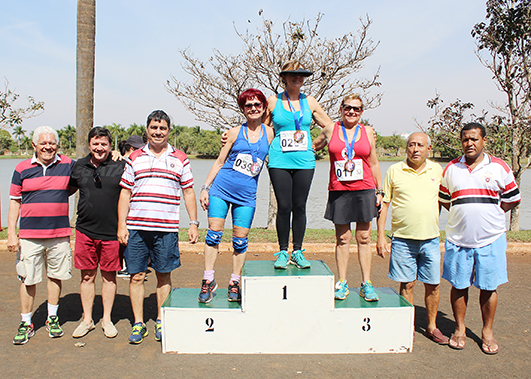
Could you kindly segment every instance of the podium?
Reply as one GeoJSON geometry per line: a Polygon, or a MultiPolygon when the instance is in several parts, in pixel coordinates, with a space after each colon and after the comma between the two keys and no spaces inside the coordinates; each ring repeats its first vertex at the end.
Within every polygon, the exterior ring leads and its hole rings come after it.
{"type": "Polygon", "coordinates": [[[402,353],[412,351],[414,330],[414,307],[391,288],[375,288],[380,300],[376,302],[367,302],[359,296],[359,288],[350,288],[350,295],[344,300],[334,300],[334,276],[326,264],[318,260],[312,260],[310,269],[299,269],[290,264],[286,270],[274,270],[273,261],[247,261],[242,272],[241,283],[242,304],[227,301],[227,290],[220,285],[212,301],[206,304],[197,302],[200,289],[174,288],[162,306],[162,348],[164,353],[176,353],[279,354],[368,353],[402,353]]]}

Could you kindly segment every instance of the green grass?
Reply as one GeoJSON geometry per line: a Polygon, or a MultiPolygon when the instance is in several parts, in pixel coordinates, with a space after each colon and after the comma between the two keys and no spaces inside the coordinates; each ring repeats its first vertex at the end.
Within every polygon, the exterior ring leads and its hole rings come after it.
{"type": "MultiPolygon", "coordinates": [[[[335,243],[335,231],[332,229],[307,229],[305,234],[304,243],[335,243]]],[[[275,230],[269,230],[262,228],[252,228],[249,234],[249,241],[252,243],[277,243],[277,236],[275,230]]],[[[507,233],[507,238],[508,242],[520,242],[524,243],[531,242],[531,230],[522,230],[517,232],[509,231],[507,233]]],[[[232,229],[225,229],[222,239],[222,242],[230,243],[232,236],[232,229]]],[[[188,229],[181,229],[179,233],[179,241],[188,241],[188,229]]],[[[204,241],[207,230],[205,229],[200,229],[199,241],[204,241]]],[[[0,239],[3,240],[7,239],[7,228],[5,227],[0,233],[0,239]]],[[[376,232],[374,229],[371,233],[371,241],[376,243],[377,237],[376,232]]],[[[440,240],[441,242],[445,240],[445,232],[441,229],[440,240]]],[[[386,230],[386,235],[390,235],[390,232],[386,230]]]]}

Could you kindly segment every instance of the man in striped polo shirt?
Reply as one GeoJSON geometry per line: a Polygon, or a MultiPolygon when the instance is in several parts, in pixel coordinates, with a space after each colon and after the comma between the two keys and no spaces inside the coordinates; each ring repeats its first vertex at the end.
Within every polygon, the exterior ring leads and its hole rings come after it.
{"type": "Polygon", "coordinates": [[[464,156],[451,161],[444,170],[439,195],[440,204],[450,212],[446,228],[446,237],[443,278],[449,281],[452,286],[451,293],[451,303],[456,325],[455,330],[449,341],[450,347],[463,350],[466,340],[465,317],[468,299],[468,289],[472,284],[480,290],[479,299],[483,322],[481,350],[486,354],[496,354],[500,348],[493,336],[493,323],[498,300],[497,287],[508,281],[506,255],[505,213],[520,203],[520,193],[512,171],[504,161],[484,153],[486,138],[486,130],[483,125],[476,123],[468,123],[461,131],[461,139],[464,156]]]}
{"type": "Polygon", "coordinates": [[[179,218],[181,191],[190,220],[189,239],[194,244],[198,239],[198,229],[196,200],[193,188],[193,179],[190,163],[185,153],[175,149],[167,143],[171,122],[169,117],[163,110],[156,110],[149,115],[146,123],[147,127],[148,144],[132,153],[127,160],[121,183],[122,189],[118,205],[118,239],[121,244],[128,246],[124,257],[130,275],[130,298],[135,320],[129,342],[135,344],[141,343],[148,334],[147,328],[143,321],[144,279],[149,257],[157,277],[157,295],[158,315],[155,327],[155,339],[161,341],[161,306],[171,291],[171,272],[181,265],[178,244],[179,218]]]}
{"type": "Polygon", "coordinates": [[[42,281],[43,270],[46,264],[48,299],[48,317],[46,323],[46,328],[51,338],[60,337],[64,334],[57,316],[58,305],[61,292],[62,280],[71,279],[71,262],[69,212],[68,208],[69,180],[74,161],[66,156],[57,154],[58,135],[55,130],[47,126],[41,126],[34,131],[32,144],[36,154],[32,158],[19,163],[15,168],[10,189],[10,202],[8,218],[8,250],[13,253],[18,252],[16,269],[19,278],[22,282],[20,290],[21,310],[22,320],[12,343],[19,345],[27,343],[34,334],[34,328],[31,318],[36,292],[36,284],[42,281]],[[20,216],[20,224],[18,237],[16,227],[20,216]]]}

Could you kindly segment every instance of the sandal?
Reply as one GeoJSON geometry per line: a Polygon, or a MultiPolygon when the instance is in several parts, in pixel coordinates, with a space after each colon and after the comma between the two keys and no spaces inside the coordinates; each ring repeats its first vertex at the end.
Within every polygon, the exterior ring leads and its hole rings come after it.
{"type": "Polygon", "coordinates": [[[466,335],[460,336],[454,335],[456,334],[452,334],[449,341],[449,346],[454,349],[458,350],[462,350],[465,346],[466,340],[466,335]]]}
{"type": "Polygon", "coordinates": [[[499,346],[494,338],[486,340],[482,339],[482,343],[481,348],[482,352],[488,355],[493,355],[497,354],[499,350],[499,346]]]}
{"type": "Polygon", "coordinates": [[[449,344],[449,339],[445,336],[442,333],[438,328],[436,328],[430,333],[426,328],[425,332],[425,336],[435,342],[441,345],[445,345],[449,344]]]}

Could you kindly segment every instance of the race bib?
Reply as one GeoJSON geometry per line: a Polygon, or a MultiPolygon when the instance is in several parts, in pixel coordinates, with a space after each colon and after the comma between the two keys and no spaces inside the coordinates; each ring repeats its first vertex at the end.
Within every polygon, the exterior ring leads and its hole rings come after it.
{"type": "Polygon", "coordinates": [[[257,158],[257,162],[255,164],[250,154],[239,153],[237,156],[233,165],[234,170],[248,176],[253,177],[257,176],[260,172],[263,164],[263,161],[259,158],[257,158]]]}
{"type": "Polygon", "coordinates": [[[308,135],[307,131],[300,131],[304,136],[300,142],[296,142],[294,137],[295,131],[281,131],[280,134],[280,144],[282,152],[293,151],[304,151],[308,150],[308,135]]]}
{"type": "Polygon", "coordinates": [[[354,181],[363,179],[363,163],[362,159],[354,159],[353,161],[354,165],[354,169],[352,171],[348,171],[345,167],[346,160],[343,160],[334,162],[334,167],[336,176],[338,181],[342,182],[343,181],[354,181]]]}

